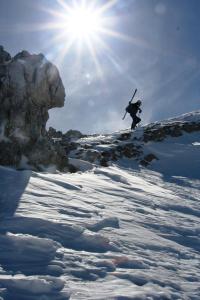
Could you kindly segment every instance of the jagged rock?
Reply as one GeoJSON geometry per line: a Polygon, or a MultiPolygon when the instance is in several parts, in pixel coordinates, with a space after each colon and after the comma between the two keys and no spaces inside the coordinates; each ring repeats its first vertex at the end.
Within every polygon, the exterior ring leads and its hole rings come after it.
{"type": "Polygon", "coordinates": [[[81,145],[77,144],[79,143],[73,142],[62,141],[61,144],[64,148],[67,154],[71,151],[75,150],[81,145]]]}
{"type": "Polygon", "coordinates": [[[100,154],[102,155],[104,159],[108,160],[111,159],[112,154],[111,151],[104,151],[100,154]]]}
{"type": "Polygon", "coordinates": [[[64,141],[69,141],[67,142],[75,140],[82,138],[87,136],[85,135],[83,135],[80,131],[76,130],[71,130],[67,131],[64,135],[61,131],[56,131],[53,127],[49,127],[49,129],[47,133],[47,134],[49,137],[54,139],[55,138],[60,138],[64,141]]]}
{"type": "Polygon", "coordinates": [[[52,139],[58,138],[61,139],[63,138],[63,135],[61,131],[56,131],[53,127],[49,127],[49,130],[47,132],[48,137],[52,139]]]}
{"type": "Polygon", "coordinates": [[[126,133],[121,134],[121,136],[117,138],[121,141],[129,140],[131,138],[131,134],[133,133],[129,132],[127,133],[126,133]]]}
{"type": "Polygon", "coordinates": [[[197,131],[200,131],[200,123],[190,122],[192,123],[185,123],[182,125],[182,129],[187,132],[189,133],[197,131]]]}
{"type": "Polygon", "coordinates": [[[4,50],[3,46],[0,46],[0,64],[4,63],[12,59],[11,58],[11,57],[9,53],[4,50]]]}
{"type": "Polygon", "coordinates": [[[124,156],[128,158],[132,158],[137,156],[141,153],[140,152],[135,146],[133,143],[127,143],[122,149],[121,151],[124,156]]]}
{"type": "Polygon", "coordinates": [[[90,161],[88,162],[94,163],[94,162],[99,160],[101,157],[101,153],[100,155],[99,151],[92,149],[90,149],[84,152],[84,154],[85,160],[90,161]]]}
{"type": "Polygon", "coordinates": [[[154,160],[158,160],[158,158],[152,153],[151,153],[147,155],[143,158],[144,159],[140,161],[140,164],[146,167],[147,166],[154,160]]]}
{"type": "Polygon", "coordinates": [[[22,158],[26,158],[26,164],[35,169],[40,169],[54,163],[60,171],[67,166],[67,158],[65,152],[61,149],[59,145],[56,145],[47,138],[45,126],[48,119],[48,110],[54,107],[61,107],[64,105],[65,91],[57,68],[45,58],[43,54],[33,55],[26,51],[19,52],[12,60],[10,56],[1,46],[0,49],[0,139],[0,164],[20,167],[22,162],[22,158]]]}
{"type": "Polygon", "coordinates": [[[80,131],[76,130],[72,130],[72,129],[68,131],[64,134],[64,138],[67,139],[71,140],[74,139],[79,139],[87,136],[85,135],[83,135],[80,131]]]}
{"type": "Polygon", "coordinates": [[[109,161],[104,158],[103,157],[100,161],[100,165],[104,167],[108,167],[109,166],[108,162],[109,161]]]}
{"type": "Polygon", "coordinates": [[[144,131],[143,141],[145,142],[154,141],[160,141],[164,140],[167,136],[176,137],[180,136],[184,133],[182,132],[185,131],[189,133],[196,131],[200,131],[200,123],[198,122],[193,122],[187,121],[189,122],[174,122],[170,124],[164,124],[158,123],[151,125],[147,126],[144,131]]]}
{"type": "Polygon", "coordinates": [[[64,162],[67,162],[66,154],[63,148],[58,144],[53,144],[46,139],[44,138],[45,139],[38,140],[32,147],[32,148],[25,152],[26,157],[28,157],[28,160],[30,165],[35,167],[36,170],[44,171],[46,166],[53,165],[55,165],[59,170],[63,170],[68,165],[64,162]]]}

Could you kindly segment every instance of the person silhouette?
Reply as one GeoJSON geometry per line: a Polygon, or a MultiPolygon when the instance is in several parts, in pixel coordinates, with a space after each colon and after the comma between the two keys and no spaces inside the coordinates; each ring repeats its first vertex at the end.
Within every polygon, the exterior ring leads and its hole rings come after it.
{"type": "Polygon", "coordinates": [[[136,126],[140,121],[141,123],[141,118],[137,116],[138,111],[140,114],[142,111],[140,107],[141,107],[142,101],[140,100],[136,101],[138,102],[133,103],[132,104],[130,100],[128,107],[127,105],[126,111],[130,114],[130,115],[132,119],[131,131],[132,130],[134,130],[136,126]]]}

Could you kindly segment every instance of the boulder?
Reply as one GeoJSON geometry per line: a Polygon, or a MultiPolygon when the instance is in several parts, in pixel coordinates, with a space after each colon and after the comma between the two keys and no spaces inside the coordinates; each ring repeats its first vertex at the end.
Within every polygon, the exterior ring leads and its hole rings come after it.
{"type": "Polygon", "coordinates": [[[68,140],[75,140],[86,137],[86,135],[83,135],[80,131],[76,130],[72,130],[72,129],[68,131],[64,134],[64,138],[68,140]]]}
{"type": "Polygon", "coordinates": [[[150,153],[144,157],[143,160],[140,161],[140,163],[141,165],[146,167],[154,160],[158,160],[158,158],[152,153],[150,153]]]}
{"type": "Polygon", "coordinates": [[[54,144],[48,137],[46,131],[46,123],[49,117],[48,110],[55,107],[63,107],[65,98],[65,90],[57,68],[45,58],[43,54],[33,55],[26,51],[22,51],[13,58],[0,46],[0,137],[0,164],[13,166],[20,169],[22,165],[22,158],[26,160],[26,166],[38,170],[40,170],[52,164],[56,166],[59,170],[63,170],[67,165],[67,158],[65,153],[59,146],[54,144]]]}

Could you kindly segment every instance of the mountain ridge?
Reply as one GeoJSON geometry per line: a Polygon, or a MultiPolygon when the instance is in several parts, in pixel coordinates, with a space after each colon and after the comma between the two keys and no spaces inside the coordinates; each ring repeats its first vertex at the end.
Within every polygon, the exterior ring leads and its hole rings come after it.
{"type": "MultiPolygon", "coordinates": [[[[159,156],[158,149],[163,141],[167,140],[166,146],[167,147],[166,151],[171,151],[176,148],[176,151],[180,151],[184,152],[183,147],[186,152],[191,151],[195,153],[198,152],[198,141],[199,143],[198,133],[200,130],[200,111],[195,111],[173,118],[148,124],[138,128],[134,131],[126,130],[113,133],[114,134],[84,136],[80,138],[72,137],[70,141],[64,138],[57,141],[66,149],[70,162],[78,167],[78,161],[74,160],[82,160],[97,165],[101,165],[105,167],[124,159],[129,159],[129,162],[135,161],[139,165],[147,167],[155,162],[160,160],[164,161],[165,159],[163,155],[159,156]],[[188,145],[184,141],[184,137],[187,137],[186,140],[190,137],[190,141],[188,141],[188,145]],[[172,149],[168,149],[170,145],[172,149]]],[[[196,157],[196,160],[199,166],[199,161],[196,157]]]]}

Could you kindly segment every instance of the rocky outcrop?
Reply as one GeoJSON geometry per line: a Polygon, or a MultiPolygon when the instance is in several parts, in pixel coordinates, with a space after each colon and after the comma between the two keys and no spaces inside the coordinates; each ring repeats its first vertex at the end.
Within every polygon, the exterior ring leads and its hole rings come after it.
{"type": "Polygon", "coordinates": [[[11,60],[11,58],[10,54],[6,51],[4,50],[3,46],[0,46],[0,64],[4,63],[11,60]]]}
{"type": "Polygon", "coordinates": [[[140,162],[141,165],[145,167],[146,167],[154,160],[158,160],[158,158],[152,153],[147,154],[149,155],[144,156],[144,157],[140,162]]]}
{"type": "Polygon", "coordinates": [[[51,165],[55,165],[59,170],[63,170],[67,165],[67,158],[64,149],[58,145],[56,145],[47,137],[45,126],[49,117],[48,110],[55,107],[63,107],[65,98],[65,91],[57,68],[45,58],[43,54],[32,55],[26,51],[22,51],[12,58],[1,46],[0,49],[0,164],[13,166],[17,168],[29,167],[35,170],[42,170],[51,165]]]}
{"type": "Polygon", "coordinates": [[[141,143],[134,143],[131,139],[132,132],[128,132],[125,134],[123,133],[118,136],[112,138],[105,141],[103,137],[101,141],[97,135],[95,140],[95,135],[91,136],[87,136],[86,138],[81,138],[77,141],[65,143],[62,142],[70,158],[80,159],[88,162],[106,167],[112,163],[124,158],[129,159],[139,160],[143,153],[141,143]]]}
{"type": "Polygon", "coordinates": [[[49,127],[49,131],[48,129],[47,134],[49,137],[49,138],[54,139],[62,139],[63,137],[63,135],[61,131],[58,131],[52,127],[49,127]]]}
{"type": "Polygon", "coordinates": [[[76,130],[72,130],[72,129],[68,131],[64,134],[64,139],[71,141],[86,137],[88,135],[83,135],[80,131],[76,130]]]}
{"type": "Polygon", "coordinates": [[[78,139],[78,140],[73,142],[68,142],[68,144],[63,144],[70,158],[83,160],[94,164],[106,167],[112,164],[123,160],[124,162],[129,160],[133,161],[140,166],[147,167],[157,162],[160,158],[157,152],[153,154],[151,145],[153,143],[159,143],[163,141],[167,138],[173,138],[175,144],[179,136],[180,137],[186,133],[192,133],[200,131],[200,111],[185,114],[176,118],[166,120],[162,122],[156,122],[137,129],[136,131],[127,130],[109,135],[103,135],[99,136],[93,135],[78,139]]]}
{"type": "Polygon", "coordinates": [[[76,130],[72,130],[72,129],[69,130],[65,133],[64,134],[60,131],[55,130],[53,127],[49,127],[49,131],[48,129],[47,134],[51,139],[53,139],[57,140],[58,139],[62,140],[63,143],[75,141],[75,140],[86,137],[86,135],[83,135],[80,131],[76,130]]]}
{"type": "Polygon", "coordinates": [[[180,136],[185,132],[189,133],[193,132],[200,131],[200,122],[176,122],[169,124],[154,123],[156,124],[145,126],[147,127],[144,129],[143,142],[156,141],[158,142],[164,140],[167,136],[176,137],[180,136]]]}

